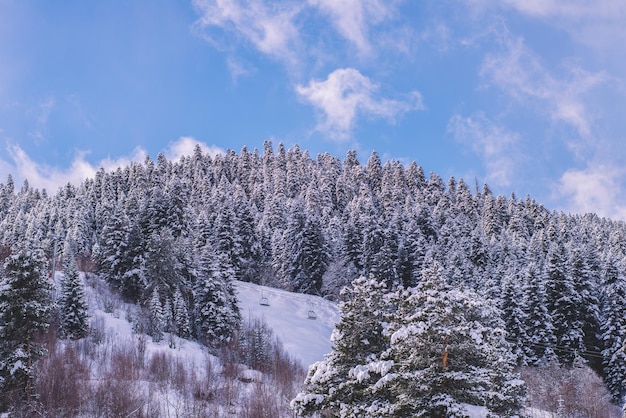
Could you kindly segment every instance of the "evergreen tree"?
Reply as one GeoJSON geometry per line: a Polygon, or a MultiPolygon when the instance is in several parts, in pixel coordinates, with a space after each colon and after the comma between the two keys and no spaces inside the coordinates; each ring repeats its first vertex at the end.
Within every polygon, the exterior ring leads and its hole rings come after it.
{"type": "MultiPolygon", "coordinates": [[[[546,301],[548,310],[551,315],[554,324],[555,352],[559,360],[565,364],[573,364],[576,358],[581,356],[585,350],[584,341],[583,325],[580,320],[579,315],[583,301],[582,294],[577,291],[573,276],[566,267],[568,257],[564,245],[557,242],[553,242],[549,251],[545,271],[546,301]]],[[[572,267],[577,275],[582,274],[582,261],[579,254],[572,267]]]]}
{"type": "Polygon", "coordinates": [[[519,284],[523,282],[520,272],[515,268],[511,268],[507,273],[502,284],[502,301],[501,305],[502,315],[507,333],[507,339],[510,343],[513,354],[517,357],[517,364],[526,364],[526,358],[525,345],[528,341],[528,337],[525,324],[528,320],[527,315],[524,311],[523,298],[522,290],[519,284]]]}
{"type": "Polygon", "coordinates": [[[61,281],[60,286],[61,295],[59,302],[59,308],[61,316],[60,323],[62,335],[74,339],[82,338],[87,335],[88,327],[88,305],[86,299],[85,291],[82,280],[80,278],[76,262],[76,257],[73,246],[70,241],[66,241],[64,247],[63,253],[64,257],[64,275],[61,281]]]}
{"type": "Polygon", "coordinates": [[[148,305],[148,333],[152,338],[154,342],[160,342],[162,339],[166,324],[166,317],[163,305],[162,305],[158,287],[156,285],[153,289],[148,305]]]}
{"type": "Polygon", "coordinates": [[[52,308],[51,283],[46,277],[44,266],[46,261],[42,250],[32,247],[30,243],[23,246],[15,247],[13,252],[5,261],[1,275],[0,290],[0,346],[0,411],[8,398],[17,398],[30,395],[34,362],[45,353],[45,348],[35,342],[36,337],[45,331],[49,326],[52,308]]]}
{"type": "Polygon", "coordinates": [[[194,326],[197,337],[206,344],[214,347],[218,347],[228,342],[232,334],[241,325],[241,315],[237,303],[234,285],[234,271],[226,254],[216,252],[208,244],[200,251],[198,263],[198,276],[194,289],[194,326]]]}
{"type": "Polygon", "coordinates": [[[234,231],[235,245],[233,253],[233,262],[236,272],[236,276],[239,280],[246,281],[252,281],[257,280],[261,263],[261,243],[256,228],[257,222],[252,208],[242,189],[239,186],[236,190],[234,200],[234,221],[235,219],[234,231]]]}
{"type": "Polygon", "coordinates": [[[604,275],[602,298],[602,323],[600,331],[601,335],[603,367],[604,379],[615,403],[622,403],[626,394],[626,279],[623,274],[626,269],[626,259],[616,260],[611,252],[608,258],[604,275]]]}
{"type": "Polygon", "coordinates": [[[380,193],[382,184],[383,173],[383,169],[381,161],[377,151],[373,151],[367,163],[366,168],[366,172],[368,180],[370,187],[374,193],[380,193]]]}
{"type": "Polygon", "coordinates": [[[526,362],[533,365],[547,364],[556,360],[556,355],[554,349],[556,342],[553,321],[551,314],[548,310],[546,300],[546,292],[544,283],[541,279],[541,274],[535,261],[529,261],[528,265],[524,268],[523,277],[524,282],[522,291],[523,295],[524,312],[526,319],[525,323],[528,340],[525,345],[526,357],[526,362]]]}
{"type": "MultiPolygon", "coordinates": [[[[142,267],[142,274],[147,285],[148,292],[154,287],[158,287],[164,298],[168,298],[172,296],[178,286],[186,280],[182,272],[183,268],[177,249],[182,244],[174,238],[171,231],[167,228],[154,232],[148,237],[144,251],[142,267]]],[[[144,302],[152,296],[150,293],[142,295],[144,302]]]]}
{"type": "Polygon", "coordinates": [[[328,266],[329,256],[325,241],[319,223],[315,217],[307,214],[304,207],[304,203],[301,199],[297,199],[292,206],[287,228],[285,232],[284,247],[285,254],[284,259],[286,263],[286,273],[292,289],[296,292],[318,294],[322,285],[322,277],[328,266]]]}
{"type": "Polygon", "coordinates": [[[467,413],[462,404],[482,405],[492,414],[499,416],[516,416],[523,403],[525,387],[513,371],[515,359],[510,350],[498,311],[473,293],[449,289],[441,276],[442,270],[437,264],[432,264],[423,271],[423,278],[417,288],[399,291],[385,297],[383,285],[363,279],[356,280],[350,299],[341,308],[342,317],[334,333],[333,351],[321,362],[315,364],[310,368],[303,391],[290,403],[297,413],[309,416],[321,411],[331,416],[354,417],[420,416],[429,417],[466,417],[467,413]]]}
{"type": "Polygon", "coordinates": [[[188,338],[191,334],[191,330],[188,306],[179,288],[174,294],[173,313],[173,317],[175,329],[175,333],[179,336],[183,338],[188,338]]]}
{"type": "Polygon", "coordinates": [[[390,348],[382,354],[382,360],[392,363],[386,374],[377,381],[370,381],[374,392],[387,391],[387,402],[374,402],[368,408],[369,416],[395,416],[462,417],[467,415],[462,404],[482,405],[492,414],[499,416],[516,416],[523,404],[525,389],[524,385],[513,371],[515,360],[505,339],[505,333],[499,312],[491,304],[472,292],[448,288],[442,276],[442,269],[435,263],[431,263],[423,271],[423,278],[416,288],[398,292],[399,307],[392,316],[386,332],[390,341],[390,348]]]}
{"type": "Polygon", "coordinates": [[[316,363],[311,366],[304,384],[304,389],[291,403],[292,408],[300,415],[311,416],[320,410],[332,416],[353,417],[362,417],[362,407],[376,397],[361,380],[360,373],[363,367],[375,361],[388,346],[388,342],[383,333],[383,324],[389,308],[385,297],[386,289],[384,283],[361,277],[352,282],[351,287],[345,288],[342,294],[346,301],[340,304],[341,317],[332,334],[333,351],[325,356],[324,360],[316,363]]]}
{"type": "Polygon", "coordinates": [[[567,264],[569,268],[569,275],[572,281],[575,307],[570,312],[572,326],[568,333],[569,348],[593,364],[597,364],[595,360],[596,354],[599,350],[599,342],[597,336],[599,332],[599,304],[597,286],[600,281],[599,266],[595,266],[592,256],[576,245],[570,251],[570,256],[567,264]]]}
{"type": "Polygon", "coordinates": [[[141,247],[137,228],[133,226],[132,221],[125,213],[122,207],[116,205],[108,204],[109,211],[104,218],[104,224],[98,242],[97,250],[94,249],[94,257],[98,263],[98,270],[104,279],[121,290],[122,294],[132,300],[137,300],[142,284],[137,269],[140,264],[138,251],[141,247]]]}

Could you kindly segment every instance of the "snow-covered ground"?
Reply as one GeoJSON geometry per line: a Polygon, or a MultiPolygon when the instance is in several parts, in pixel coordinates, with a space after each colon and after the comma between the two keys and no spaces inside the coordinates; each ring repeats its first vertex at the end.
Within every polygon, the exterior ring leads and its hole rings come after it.
{"type": "MultiPolygon", "coordinates": [[[[330,337],[335,325],[340,319],[338,304],[316,296],[297,294],[244,282],[235,282],[241,313],[244,319],[262,318],[283,344],[283,348],[306,367],[315,362],[323,359],[325,354],[330,352],[332,347],[330,337]]],[[[127,319],[138,311],[137,306],[121,302],[100,279],[93,277],[86,280],[86,292],[93,324],[100,322],[99,327],[113,345],[117,346],[122,343],[137,344],[139,337],[133,330],[127,319]]],[[[147,359],[160,352],[183,361],[192,369],[200,367],[199,374],[203,374],[202,365],[210,362],[219,368],[219,361],[208,354],[206,348],[195,342],[174,337],[170,340],[166,337],[158,343],[153,342],[151,338],[143,336],[147,359]]],[[[485,408],[471,405],[465,405],[470,418],[483,418],[487,416],[485,408]]],[[[549,418],[553,415],[544,411],[526,409],[527,416],[545,418],[549,418]]],[[[170,414],[172,407],[165,404],[161,407],[170,414]]],[[[57,283],[63,273],[57,273],[57,283]]],[[[173,397],[171,390],[167,389],[168,396],[173,397]]],[[[244,374],[253,371],[243,370],[244,374]]],[[[97,370],[91,372],[97,374],[97,370]]]]}
{"type": "Polygon", "coordinates": [[[339,310],[335,303],[316,296],[297,294],[244,282],[236,282],[237,294],[243,319],[258,317],[263,318],[268,325],[282,342],[285,350],[294,357],[300,360],[305,367],[315,362],[323,359],[325,354],[331,351],[330,337],[334,327],[339,319],[339,310]],[[269,305],[260,305],[261,298],[266,298],[269,305]],[[313,311],[317,319],[310,319],[309,311],[313,311]]]}

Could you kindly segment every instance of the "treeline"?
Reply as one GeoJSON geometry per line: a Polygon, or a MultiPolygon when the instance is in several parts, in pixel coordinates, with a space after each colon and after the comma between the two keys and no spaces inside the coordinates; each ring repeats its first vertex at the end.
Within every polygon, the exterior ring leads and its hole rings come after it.
{"type": "Polygon", "coordinates": [[[0,242],[7,248],[27,238],[50,250],[54,239],[72,240],[78,252],[95,264],[100,273],[129,300],[159,308],[180,333],[189,333],[209,343],[223,341],[240,320],[232,291],[232,280],[250,281],[296,291],[338,298],[340,289],[362,275],[385,283],[389,289],[418,286],[426,262],[433,260],[443,267],[442,276],[449,286],[471,290],[501,309],[509,340],[519,364],[535,365],[553,362],[568,365],[584,360],[603,376],[616,401],[624,396],[626,372],[624,345],[626,290],[626,229],[624,223],[589,215],[570,215],[550,211],[530,198],[495,196],[487,185],[471,187],[462,179],[451,178],[446,182],[434,172],[427,176],[419,165],[390,160],[383,163],[375,151],[363,165],[352,150],[342,160],[326,153],[313,158],[296,146],[289,149],[266,142],[262,152],[245,148],[210,157],[197,147],[193,155],[169,162],[164,155],[109,172],[102,170],[79,185],[67,185],[52,196],[24,185],[17,191],[10,177],[0,188],[0,242]]]}

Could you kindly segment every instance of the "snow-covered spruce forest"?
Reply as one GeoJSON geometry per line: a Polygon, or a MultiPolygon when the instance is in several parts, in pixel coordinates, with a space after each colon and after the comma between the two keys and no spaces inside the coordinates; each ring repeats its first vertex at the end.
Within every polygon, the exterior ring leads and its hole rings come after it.
{"type": "MultiPolygon", "coordinates": [[[[157,340],[166,334],[197,341],[216,353],[231,342],[246,321],[237,307],[234,283],[239,280],[340,301],[342,317],[333,336],[335,351],[312,369],[291,403],[294,413],[357,416],[409,416],[420,409],[439,416],[467,416],[463,405],[482,406],[498,416],[513,416],[522,410],[526,390],[517,368],[591,369],[601,377],[615,404],[620,404],[626,391],[626,357],[624,341],[626,329],[626,224],[590,214],[572,215],[551,211],[529,197],[495,196],[487,185],[469,184],[461,179],[443,179],[435,173],[426,174],[417,163],[383,162],[374,151],[363,164],[352,151],[342,159],[325,153],[313,158],[296,146],[289,149],[266,142],[262,151],[244,149],[210,157],[197,147],[193,155],[169,162],[163,155],[108,172],[102,171],[78,185],[66,185],[52,195],[27,185],[15,186],[10,176],[0,187],[0,258],[5,259],[0,290],[0,384],[5,392],[22,381],[29,391],[34,377],[28,376],[41,344],[30,343],[48,326],[38,319],[51,316],[66,341],[78,341],[90,333],[78,270],[94,273],[117,293],[123,302],[144,308],[133,324],[157,340]],[[54,309],[45,304],[49,263],[56,244],[65,270],[54,309]],[[28,331],[9,321],[16,304],[30,299],[43,301],[33,312],[28,331]],[[435,382],[442,393],[418,404],[407,399],[435,382]],[[457,389],[443,390],[447,382],[455,382],[457,389]],[[330,391],[341,380],[345,385],[330,391]],[[412,385],[412,379],[428,379],[412,385]]],[[[2,406],[11,405],[5,395],[2,406]]],[[[527,382],[538,378],[528,373],[527,382]]]]}

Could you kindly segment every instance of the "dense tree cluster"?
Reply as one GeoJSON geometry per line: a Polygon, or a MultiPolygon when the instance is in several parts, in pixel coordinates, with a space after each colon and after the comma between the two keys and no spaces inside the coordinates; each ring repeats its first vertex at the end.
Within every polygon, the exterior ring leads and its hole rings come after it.
{"type": "Polygon", "coordinates": [[[384,284],[371,279],[360,278],[353,282],[350,299],[341,306],[342,317],[334,335],[334,349],[324,360],[311,366],[303,391],[292,401],[292,407],[301,415],[310,416],[322,411],[327,416],[356,417],[464,417],[468,415],[465,405],[483,406],[488,413],[501,417],[518,416],[524,402],[525,385],[513,371],[515,364],[498,311],[471,291],[454,289],[446,283],[439,265],[434,262],[423,270],[423,278],[415,288],[386,292],[384,284]]]}
{"type": "Polygon", "coordinates": [[[102,170],[79,185],[67,185],[52,196],[30,187],[27,182],[17,191],[10,177],[0,188],[0,244],[9,248],[26,239],[50,248],[54,236],[63,236],[75,243],[77,252],[94,260],[101,274],[128,299],[163,311],[164,327],[208,341],[226,341],[233,327],[240,321],[232,293],[232,280],[245,280],[308,293],[339,297],[339,290],[361,276],[374,279],[392,291],[419,287],[427,260],[436,260],[448,287],[474,292],[499,307],[517,364],[539,365],[556,361],[567,365],[583,359],[603,375],[617,402],[626,393],[624,360],[624,268],[626,264],[626,224],[592,215],[570,215],[550,211],[530,198],[495,196],[487,186],[471,188],[464,180],[451,178],[446,182],[434,172],[427,176],[416,163],[405,165],[393,160],[383,162],[374,151],[364,165],[351,150],[343,160],[325,153],[313,158],[296,146],[290,149],[265,142],[262,152],[246,148],[217,155],[204,154],[198,146],[193,154],[171,162],[163,155],[108,172],[102,170]],[[231,324],[218,331],[210,322],[217,318],[231,324]]]}

